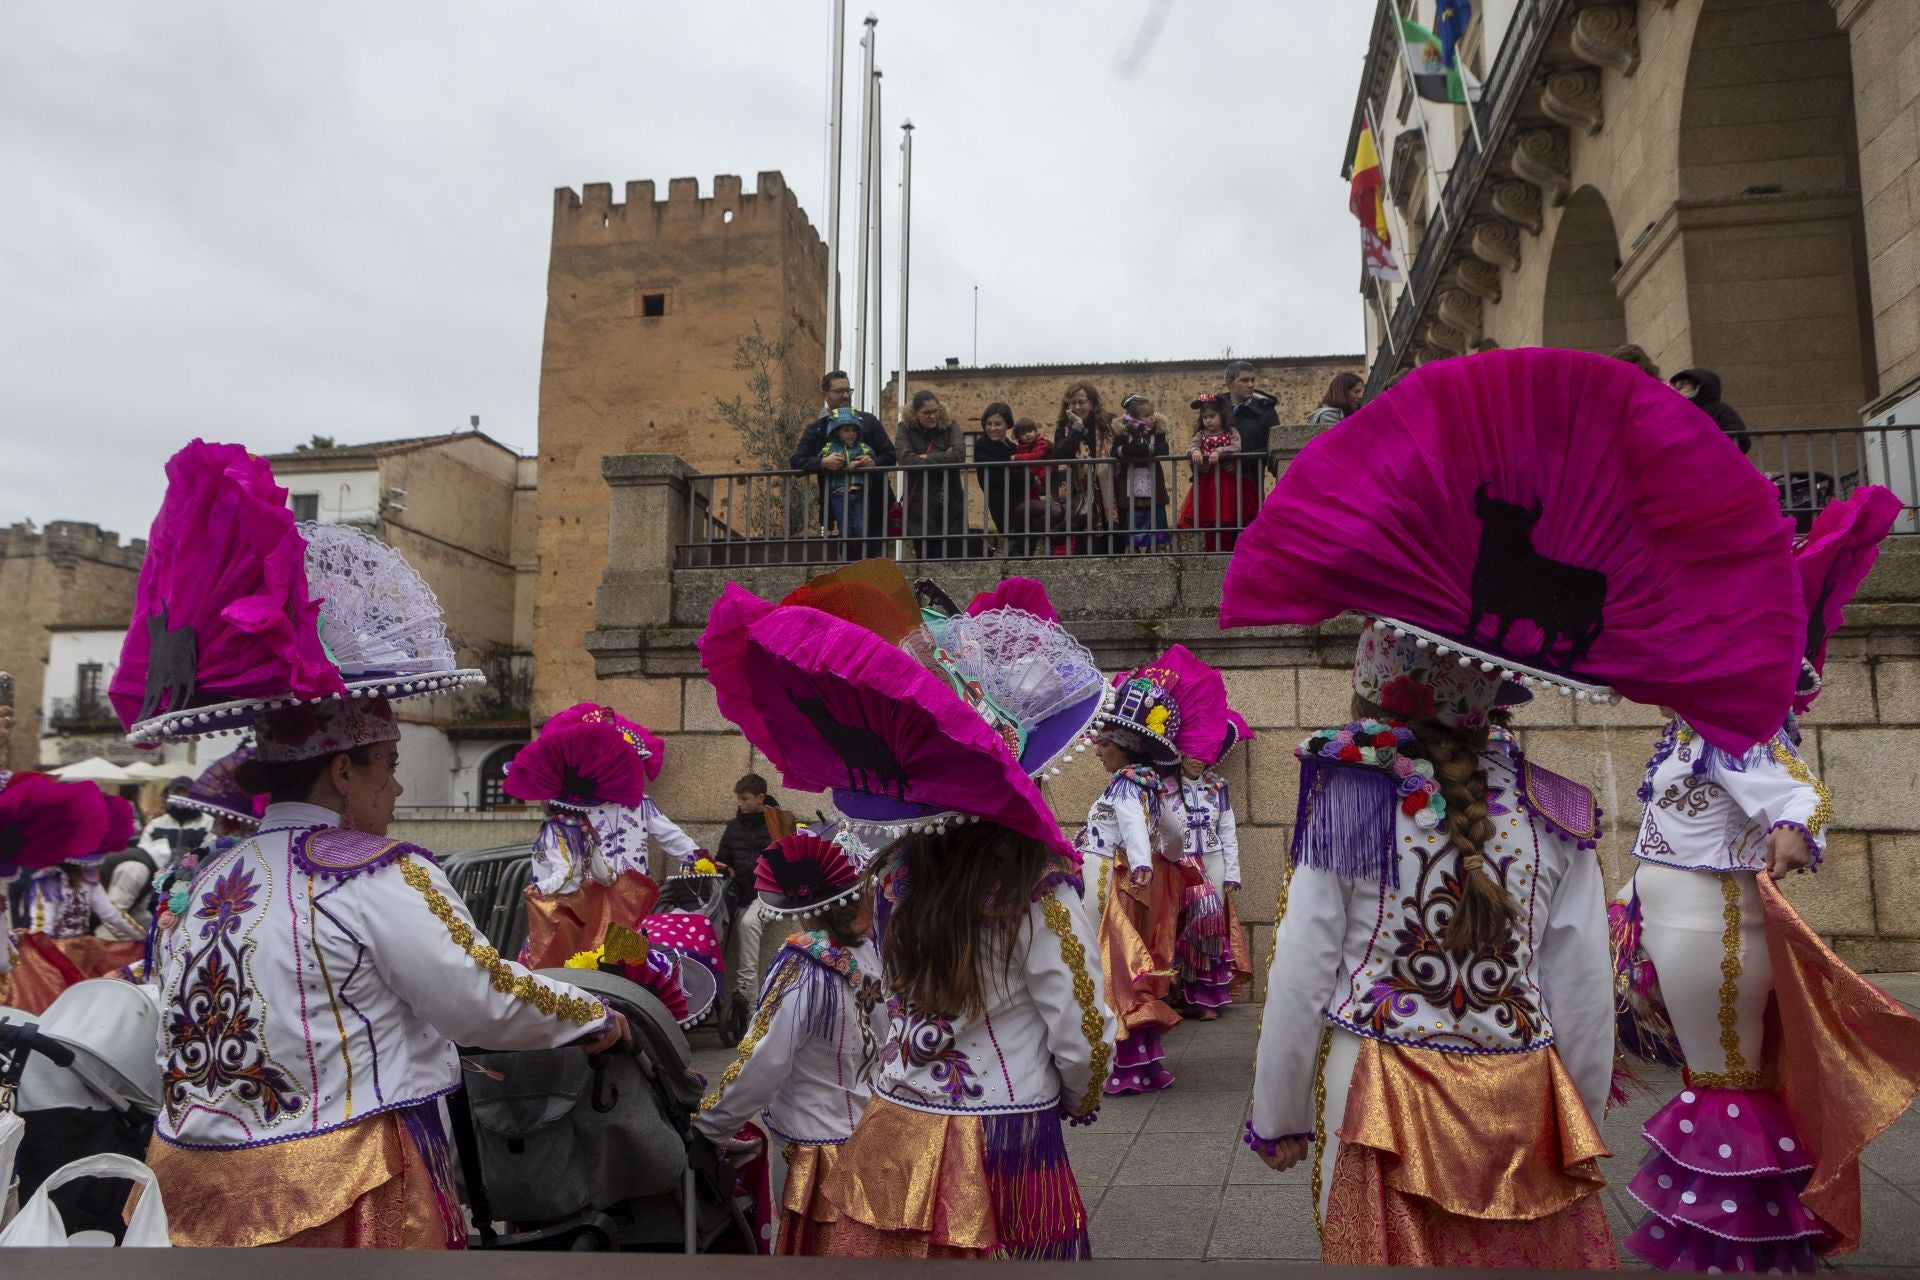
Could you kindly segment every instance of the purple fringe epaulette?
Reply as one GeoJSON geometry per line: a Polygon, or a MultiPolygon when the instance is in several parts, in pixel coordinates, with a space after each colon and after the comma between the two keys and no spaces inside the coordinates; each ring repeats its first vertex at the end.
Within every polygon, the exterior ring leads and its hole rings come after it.
{"type": "Polygon", "coordinates": [[[1162,783],[1158,775],[1146,766],[1129,766],[1114,773],[1103,794],[1102,798],[1123,801],[1139,798],[1146,804],[1147,819],[1150,827],[1158,821],[1160,816],[1162,783]]]}
{"type": "Polygon", "coordinates": [[[432,862],[437,861],[431,852],[419,846],[381,836],[335,828],[322,828],[295,839],[291,851],[294,865],[306,873],[328,879],[343,880],[382,869],[404,856],[415,855],[432,862]]]}
{"type": "Polygon", "coordinates": [[[1030,896],[1030,904],[1037,903],[1051,894],[1056,885],[1067,885],[1077,896],[1084,891],[1084,876],[1062,866],[1045,872],[1035,885],[1030,896]]]}
{"type": "Polygon", "coordinates": [[[1555,836],[1574,842],[1582,849],[1594,849],[1600,837],[1602,813],[1591,790],[1576,782],[1521,759],[1516,764],[1518,804],[1546,825],[1555,836]]]}
{"type": "Polygon", "coordinates": [[[1373,767],[1344,764],[1319,756],[1302,756],[1298,806],[1292,848],[1293,865],[1310,867],[1347,879],[1372,877],[1399,889],[1399,861],[1395,841],[1398,789],[1393,775],[1373,767]]]}

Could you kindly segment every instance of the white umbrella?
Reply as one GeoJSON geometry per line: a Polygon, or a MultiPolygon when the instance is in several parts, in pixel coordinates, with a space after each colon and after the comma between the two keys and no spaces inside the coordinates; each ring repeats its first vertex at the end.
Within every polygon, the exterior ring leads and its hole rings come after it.
{"type": "Polygon", "coordinates": [[[96,756],[49,771],[54,775],[66,781],[90,781],[112,785],[136,785],[149,780],[145,777],[131,774],[125,769],[102,757],[96,756]]]}
{"type": "Polygon", "coordinates": [[[177,777],[191,774],[191,769],[143,759],[124,767],[123,772],[133,778],[143,782],[170,782],[177,777]]]}

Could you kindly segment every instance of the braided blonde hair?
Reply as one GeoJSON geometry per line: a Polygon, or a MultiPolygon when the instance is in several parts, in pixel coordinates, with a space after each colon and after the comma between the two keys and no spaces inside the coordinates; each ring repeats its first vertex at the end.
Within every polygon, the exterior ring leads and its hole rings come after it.
{"type": "MultiPolygon", "coordinates": [[[[1468,733],[1429,720],[1409,724],[1415,735],[1415,753],[1433,763],[1435,779],[1446,802],[1446,833],[1457,854],[1461,889],[1459,904],[1446,927],[1440,942],[1448,951],[1477,953],[1506,939],[1520,916],[1510,895],[1485,867],[1484,850],[1495,831],[1488,814],[1486,773],[1478,758],[1489,742],[1486,727],[1468,733]]],[[[1352,713],[1359,718],[1392,719],[1380,706],[1356,695],[1352,713]]]]}

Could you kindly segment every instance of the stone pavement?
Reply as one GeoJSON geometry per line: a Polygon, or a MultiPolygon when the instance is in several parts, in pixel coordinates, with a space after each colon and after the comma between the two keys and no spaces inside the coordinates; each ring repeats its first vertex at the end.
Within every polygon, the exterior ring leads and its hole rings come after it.
{"type": "MultiPolygon", "coordinates": [[[[1164,1094],[1109,1100],[1097,1124],[1066,1133],[1073,1167],[1090,1213],[1095,1254],[1103,1258],[1318,1260],[1319,1246],[1311,1216],[1307,1164],[1276,1176],[1238,1140],[1250,1090],[1257,1008],[1236,1005],[1217,1023],[1184,1023],[1166,1036],[1167,1063],[1178,1083],[1164,1094]]],[[[1920,1263],[1920,1114],[1911,1112],[1867,1149],[1863,1162],[1864,1240],[1859,1251],[1841,1260],[1836,1270],[1854,1273],[1920,1263]]],[[[1624,1238],[1640,1212],[1623,1187],[1645,1154],[1639,1126],[1678,1089],[1677,1076],[1650,1067],[1640,1072],[1648,1088],[1608,1115],[1603,1132],[1615,1156],[1603,1165],[1610,1184],[1604,1193],[1617,1239],[1624,1238]]],[[[1873,975],[1874,982],[1920,1013],[1920,973],[1873,975]]],[[[730,1059],[707,1032],[695,1036],[696,1068],[713,1079],[730,1059]]],[[[1623,1253],[1627,1266],[1641,1265],[1623,1253]]]]}

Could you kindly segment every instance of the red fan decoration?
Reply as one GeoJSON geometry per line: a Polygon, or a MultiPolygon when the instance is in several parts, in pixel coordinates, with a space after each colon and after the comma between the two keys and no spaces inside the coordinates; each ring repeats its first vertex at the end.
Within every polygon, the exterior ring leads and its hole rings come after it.
{"type": "Polygon", "coordinates": [[[287,491],[274,483],[269,465],[240,446],[194,441],[168,461],[168,490],[151,529],[147,554],[138,580],[133,618],[108,692],[125,728],[163,713],[235,699],[335,696],[346,688],[318,637],[321,602],[308,597],[304,545],[287,504],[287,491]]]}
{"type": "Polygon", "coordinates": [[[102,794],[93,783],[65,783],[40,773],[14,773],[0,794],[0,877],[19,870],[45,868],[99,852],[107,835],[110,816],[102,794]]]}
{"type": "Polygon", "coordinates": [[[1797,689],[1794,710],[1803,714],[1815,700],[1831,633],[1843,623],[1845,607],[1873,567],[1881,545],[1903,508],[1900,499],[1887,488],[1867,485],[1840,502],[1828,505],[1817,514],[1807,538],[1796,548],[1794,563],[1799,574],[1808,622],[1806,657],[1814,676],[1797,689]]]}
{"type": "Polygon", "coordinates": [[[859,879],[859,871],[839,846],[810,832],[802,831],[778,840],[760,859],[755,870],[755,887],[758,892],[777,897],[776,906],[794,908],[820,903],[854,884],[859,879]]]}
{"type": "Polygon", "coordinates": [[[1012,577],[1003,580],[990,590],[977,594],[966,608],[971,617],[1000,607],[1017,609],[1057,624],[1060,620],[1043,584],[1033,579],[1022,577],[1012,577]]]}
{"type": "Polygon", "coordinates": [[[1347,609],[1412,624],[1537,682],[1602,682],[1641,704],[1673,706],[1715,746],[1741,752],[1774,734],[1784,720],[1806,637],[1791,557],[1792,525],[1781,516],[1776,492],[1702,411],[1624,362],[1572,351],[1521,349],[1446,359],[1418,368],[1401,384],[1310,443],[1289,467],[1237,547],[1225,577],[1222,625],[1316,624],[1347,609]]]}
{"type": "Polygon", "coordinates": [[[1181,645],[1176,645],[1132,674],[1147,677],[1162,686],[1178,709],[1179,729],[1170,736],[1182,755],[1210,762],[1222,755],[1231,732],[1224,679],[1218,671],[1181,645]]]}
{"type": "Polygon", "coordinates": [[[504,792],[523,801],[585,809],[608,803],[637,808],[644,798],[646,778],[643,761],[619,726],[604,720],[574,720],[545,726],[537,738],[514,757],[502,787],[504,792]]]}

